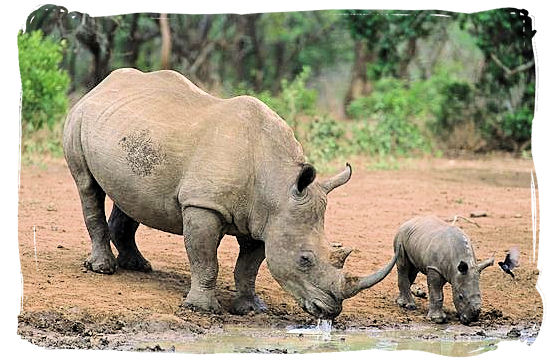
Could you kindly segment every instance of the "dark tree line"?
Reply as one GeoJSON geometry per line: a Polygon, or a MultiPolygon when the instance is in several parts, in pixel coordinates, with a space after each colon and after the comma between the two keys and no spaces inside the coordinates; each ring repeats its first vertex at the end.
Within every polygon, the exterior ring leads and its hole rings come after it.
{"type": "Polygon", "coordinates": [[[29,15],[24,31],[31,32],[37,30],[66,43],[63,64],[71,79],[71,91],[84,91],[95,86],[114,68],[133,67],[146,71],[168,68],[180,71],[200,86],[229,95],[237,89],[250,89],[256,92],[267,91],[277,95],[284,79],[293,80],[307,65],[314,78],[332,68],[346,66],[348,75],[342,75],[341,82],[347,82],[341,103],[345,108],[356,98],[369,96],[377,80],[384,78],[412,80],[411,63],[417,70],[416,78],[429,79],[444,60],[442,54],[449,41],[449,31],[456,24],[471,37],[483,55],[480,78],[471,86],[456,86],[449,94],[449,112],[442,121],[450,128],[466,114],[475,114],[478,128],[495,136],[496,146],[518,151],[529,146],[530,130],[534,104],[535,69],[531,39],[534,33],[527,12],[514,9],[501,9],[474,14],[462,14],[428,11],[376,11],[354,10],[275,13],[237,15],[233,14],[199,15],[140,13],[101,17],[94,17],[59,6],[45,5],[29,15]]]}

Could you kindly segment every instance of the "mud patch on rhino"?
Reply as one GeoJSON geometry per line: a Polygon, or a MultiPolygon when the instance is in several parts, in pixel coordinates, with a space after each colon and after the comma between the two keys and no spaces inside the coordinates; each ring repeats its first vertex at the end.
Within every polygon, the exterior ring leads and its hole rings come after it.
{"type": "Polygon", "coordinates": [[[126,153],[126,160],[134,173],[142,177],[150,175],[154,169],[165,161],[166,155],[162,149],[161,145],[153,140],[149,129],[145,129],[136,131],[127,136],[123,137],[119,142],[119,144],[126,153]]]}

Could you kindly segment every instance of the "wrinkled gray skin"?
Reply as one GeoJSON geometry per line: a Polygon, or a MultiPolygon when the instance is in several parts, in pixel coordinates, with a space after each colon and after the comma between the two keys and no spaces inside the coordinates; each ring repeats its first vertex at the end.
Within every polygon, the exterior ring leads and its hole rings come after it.
{"type": "Polygon", "coordinates": [[[208,95],[178,73],[171,71],[145,73],[132,69],[121,69],[114,72],[75,105],[69,114],[64,128],[64,147],[65,157],[79,191],[86,225],[92,241],[92,252],[85,265],[93,271],[112,275],[118,267],[140,271],[151,271],[151,266],[138,250],[134,236],[139,224],[176,234],[183,234],[191,269],[191,287],[184,303],[190,307],[217,312],[222,310],[214,294],[218,271],[217,248],[224,234],[235,235],[241,248],[234,271],[237,294],[232,311],[239,314],[264,311],[266,307],[255,293],[255,281],[259,266],[266,258],[269,271],[282,287],[292,294],[304,310],[317,317],[333,318],[341,312],[343,299],[350,297],[382,280],[395,264],[397,253],[387,266],[369,276],[359,277],[349,275],[341,271],[349,251],[331,252],[324,234],[324,216],[328,193],[351,178],[351,167],[325,181],[315,181],[315,169],[305,161],[301,147],[284,121],[264,104],[255,98],[244,96],[228,99],[221,99],[208,95]],[[107,223],[104,208],[105,194],[115,203],[107,223]],[[111,240],[119,252],[116,260],[110,248],[111,240]]]}
{"type": "Polygon", "coordinates": [[[490,258],[478,264],[476,260],[473,248],[468,238],[458,227],[452,226],[433,216],[414,218],[402,224],[394,240],[394,248],[401,244],[397,261],[399,296],[396,301],[400,306],[410,309],[417,309],[409,288],[416,278],[419,271],[427,276],[429,295],[429,306],[428,319],[441,324],[447,320],[446,315],[443,310],[443,285],[448,282],[452,285],[453,301],[461,323],[468,324],[478,320],[481,308],[481,295],[479,287],[479,280],[480,272],[488,266],[493,265],[494,258],[490,258]]]}

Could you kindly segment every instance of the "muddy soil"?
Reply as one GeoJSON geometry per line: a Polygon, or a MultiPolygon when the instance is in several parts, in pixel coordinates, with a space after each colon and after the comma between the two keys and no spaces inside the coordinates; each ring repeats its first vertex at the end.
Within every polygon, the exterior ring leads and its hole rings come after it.
{"type": "MultiPolygon", "coordinates": [[[[226,313],[219,315],[198,313],[179,307],[189,289],[190,273],[182,238],[142,226],[138,230],[136,237],[142,253],[152,264],[154,271],[147,274],[122,270],[113,275],[102,275],[85,270],[82,265],[90,250],[90,242],[84,225],[77,191],[63,159],[50,159],[34,165],[22,165],[20,177],[19,210],[19,241],[23,288],[22,311],[19,317],[19,333],[24,339],[42,346],[60,348],[103,348],[127,350],[170,351],[154,339],[181,341],[223,331],[228,326],[283,328],[298,324],[313,324],[317,321],[302,311],[271,277],[264,262],[258,276],[257,291],[269,308],[267,314],[236,316],[226,313]]],[[[530,188],[532,161],[499,156],[474,159],[435,159],[403,161],[399,170],[369,170],[364,159],[354,159],[354,175],[349,183],[331,193],[326,214],[326,232],[330,240],[355,249],[346,263],[346,269],[355,273],[369,273],[383,266],[391,258],[393,237],[400,223],[415,215],[432,214],[448,219],[456,215],[469,216],[473,212],[483,212],[488,215],[473,219],[480,227],[462,220],[456,222],[472,239],[478,259],[483,259],[493,255],[503,259],[510,246],[519,246],[521,257],[515,280],[503,273],[496,265],[484,271],[481,277],[483,308],[480,321],[473,327],[462,330],[465,335],[497,330],[505,337],[515,338],[524,330],[535,336],[542,319],[542,301],[535,287],[539,271],[533,261],[530,188]]],[[[334,323],[335,329],[345,330],[365,328],[400,329],[426,323],[427,299],[417,299],[418,310],[408,311],[396,307],[397,275],[395,269],[383,282],[344,302],[344,310],[334,323]]],[[[219,264],[218,296],[222,305],[227,309],[234,295],[233,270],[239,247],[233,237],[225,236],[218,251],[219,264]]],[[[445,293],[445,307],[450,317],[449,326],[458,326],[448,284],[445,293]]],[[[426,277],[420,274],[415,285],[426,290],[426,277]]],[[[112,205],[108,199],[106,205],[109,212],[112,205]]]]}

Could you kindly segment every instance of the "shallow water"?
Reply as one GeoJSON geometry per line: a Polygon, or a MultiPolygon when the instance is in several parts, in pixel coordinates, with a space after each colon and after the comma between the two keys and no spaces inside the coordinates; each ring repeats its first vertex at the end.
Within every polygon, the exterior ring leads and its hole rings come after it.
{"type": "MultiPolygon", "coordinates": [[[[178,352],[195,353],[251,353],[304,353],[366,350],[371,349],[392,350],[416,350],[449,356],[470,356],[475,355],[496,349],[499,342],[508,341],[497,333],[493,335],[479,336],[475,335],[465,336],[462,328],[420,327],[415,329],[395,330],[380,330],[375,328],[361,329],[350,331],[327,331],[329,324],[321,323],[316,326],[302,327],[289,327],[285,329],[232,327],[226,326],[222,332],[209,334],[180,343],[160,343],[163,348],[171,348],[178,352]]],[[[523,336],[521,340],[529,344],[535,339],[523,336]]]]}

